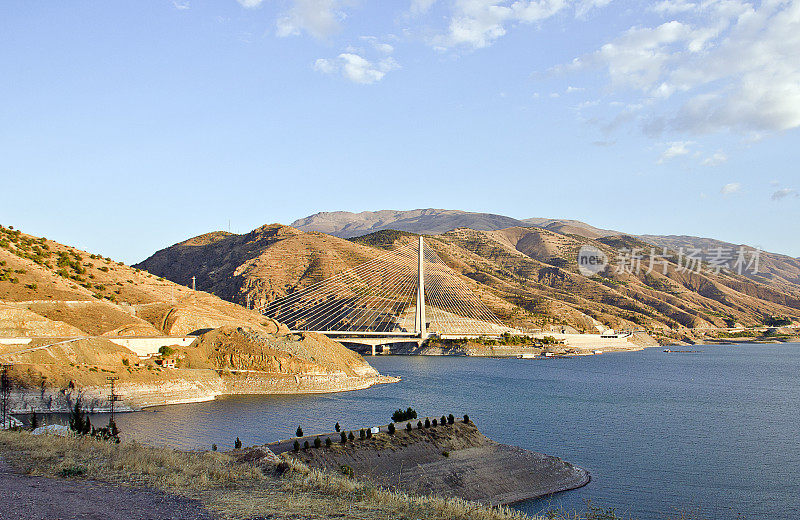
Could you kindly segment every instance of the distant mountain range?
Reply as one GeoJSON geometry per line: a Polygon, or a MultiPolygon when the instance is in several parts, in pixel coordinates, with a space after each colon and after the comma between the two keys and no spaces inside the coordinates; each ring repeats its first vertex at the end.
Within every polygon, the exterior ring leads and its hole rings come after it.
{"type": "Polygon", "coordinates": [[[707,262],[698,272],[686,272],[677,265],[674,247],[710,247],[725,243],[690,237],[635,237],[572,220],[544,219],[516,220],[506,216],[449,210],[427,210],[350,213],[320,213],[295,222],[293,227],[269,224],[242,235],[217,232],[202,235],[157,252],[136,266],[181,284],[189,284],[195,275],[198,287],[239,304],[258,307],[384,254],[386,248],[415,243],[417,233],[429,235],[427,243],[506,324],[525,328],[570,326],[583,331],[594,331],[603,326],[618,329],[644,328],[672,335],[738,323],[755,326],[769,316],[785,316],[800,319],[800,261],[783,255],[762,252],[758,273],[709,272],[707,262]],[[641,272],[618,271],[611,265],[592,278],[579,274],[576,259],[579,249],[587,244],[601,250],[613,262],[621,248],[638,248],[649,253],[651,247],[668,247],[672,255],[663,272],[661,268],[647,272],[646,258],[641,272]]]}
{"type": "Polygon", "coordinates": [[[501,215],[493,214],[429,208],[404,211],[386,210],[355,213],[349,212],[321,212],[295,221],[291,226],[302,231],[316,231],[344,238],[350,238],[388,229],[423,234],[440,234],[460,228],[467,228],[479,231],[493,231],[513,227],[537,227],[564,234],[576,234],[589,238],[623,234],[617,231],[600,229],[580,221],[560,219],[534,218],[521,220],[501,215]]]}

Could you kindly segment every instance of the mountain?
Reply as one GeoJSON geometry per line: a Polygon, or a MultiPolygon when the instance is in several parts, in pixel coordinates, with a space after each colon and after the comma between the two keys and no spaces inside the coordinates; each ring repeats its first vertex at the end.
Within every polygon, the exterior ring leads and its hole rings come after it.
{"type": "Polygon", "coordinates": [[[422,234],[438,234],[462,227],[480,230],[495,230],[515,226],[525,226],[523,222],[506,216],[484,213],[475,213],[456,210],[430,209],[418,209],[406,211],[385,210],[372,212],[368,211],[358,213],[344,212],[322,212],[298,220],[291,224],[291,227],[307,232],[316,231],[344,238],[349,238],[382,230],[391,229],[422,234]]]}
{"type": "MultiPolygon", "coordinates": [[[[666,275],[660,268],[651,272],[618,272],[611,265],[594,277],[580,275],[575,260],[578,250],[585,245],[595,246],[613,260],[623,247],[649,251],[653,246],[636,237],[612,235],[595,238],[552,231],[542,227],[513,227],[495,230],[456,229],[425,238],[428,245],[496,315],[509,325],[527,328],[573,327],[585,331],[596,331],[599,326],[621,329],[643,328],[674,337],[698,330],[740,323],[747,325],[760,324],[766,315],[800,317],[800,283],[775,275],[746,276],[722,271],[719,275],[706,272],[683,272],[672,259],[666,263],[666,275]]],[[[414,232],[385,230],[349,239],[272,224],[242,235],[216,233],[191,239],[160,251],[137,266],[184,284],[194,275],[199,287],[241,304],[258,307],[385,253],[385,249],[417,241],[414,232]]]]}
{"type": "MultiPolygon", "coordinates": [[[[0,339],[0,359],[14,364],[15,387],[37,388],[47,382],[55,399],[63,401],[68,383],[87,395],[105,395],[108,374],[119,376],[119,390],[127,401],[136,405],[201,400],[227,393],[294,393],[359,389],[379,381],[377,372],[358,355],[327,337],[314,334],[294,335],[280,323],[207,292],[193,290],[150,272],[0,225],[0,339]],[[184,348],[174,346],[177,370],[164,370],[159,366],[110,340],[119,337],[148,337],[181,336],[189,334],[199,336],[195,343],[184,348]],[[239,379],[233,371],[248,371],[249,376],[239,379]]],[[[198,250],[227,240],[231,234],[213,233],[188,242],[198,250]]],[[[40,401],[25,404],[33,396],[17,396],[21,403],[52,411],[69,408],[66,402],[44,404],[45,390],[40,401]]]]}

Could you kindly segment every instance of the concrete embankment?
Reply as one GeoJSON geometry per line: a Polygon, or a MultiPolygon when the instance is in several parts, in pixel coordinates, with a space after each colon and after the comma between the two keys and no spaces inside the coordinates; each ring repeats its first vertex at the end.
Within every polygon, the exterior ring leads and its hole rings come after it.
{"type": "Polygon", "coordinates": [[[354,432],[355,440],[342,444],[338,433],[319,435],[323,446],[313,449],[314,435],[299,440],[301,446],[307,439],[312,447],[294,452],[292,439],[267,446],[276,453],[286,452],[315,468],[339,471],[345,466],[351,467],[356,478],[366,479],[380,486],[409,493],[461,498],[492,505],[506,504],[539,497],[583,486],[589,482],[590,476],[587,471],[558,458],[495,442],[481,434],[475,426],[458,421],[451,425],[417,429],[416,421],[412,421],[412,431],[406,431],[404,423],[398,423],[396,432],[390,436],[384,429],[370,438],[360,439],[359,431],[354,432]],[[332,439],[331,447],[326,446],[326,438],[332,439]]]}

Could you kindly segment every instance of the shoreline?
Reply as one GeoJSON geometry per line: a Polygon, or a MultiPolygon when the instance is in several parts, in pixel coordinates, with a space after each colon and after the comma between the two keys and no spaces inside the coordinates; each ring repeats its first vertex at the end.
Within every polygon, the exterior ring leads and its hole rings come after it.
{"type": "MultiPolygon", "coordinates": [[[[131,413],[158,406],[163,406],[198,403],[212,401],[220,397],[240,395],[304,395],[348,392],[366,389],[379,384],[389,384],[399,382],[399,377],[379,375],[367,378],[354,376],[342,378],[335,378],[328,376],[292,376],[290,381],[295,381],[298,386],[293,388],[285,384],[285,378],[272,378],[256,391],[238,390],[220,376],[218,380],[205,381],[187,378],[180,380],[169,389],[164,388],[166,382],[144,383],[127,382],[118,386],[118,393],[123,397],[122,404],[115,405],[115,413],[131,413]],[[309,384],[310,377],[319,380],[309,384]],[[192,392],[196,394],[187,396],[184,392],[192,392]],[[134,386],[139,389],[130,389],[134,386]]],[[[26,402],[31,399],[33,392],[28,393],[12,392],[11,406],[9,413],[16,415],[30,415],[33,411],[41,415],[60,414],[69,413],[74,405],[75,399],[80,398],[86,403],[85,411],[90,414],[111,412],[107,397],[108,387],[84,387],[72,393],[63,393],[58,390],[40,395],[36,392],[35,399],[40,402],[36,405],[26,402]],[[45,400],[51,401],[50,406],[42,406],[45,400]],[[52,399],[60,401],[52,405],[52,399]],[[20,408],[19,402],[27,403],[20,408]]]]}
{"type": "Polygon", "coordinates": [[[359,431],[354,431],[355,438],[342,445],[339,433],[318,434],[278,441],[259,447],[248,448],[244,451],[268,448],[280,457],[291,457],[315,469],[337,471],[347,467],[355,477],[396,492],[463,499],[493,506],[506,505],[539,498],[585,486],[592,480],[588,471],[556,457],[497,442],[484,436],[472,422],[457,421],[453,424],[433,426],[420,429],[415,427],[416,420],[412,420],[412,430],[406,430],[407,421],[397,422],[395,434],[389,434],[386,425],[379,427],[379,432],[367,438],[360,438],[359,431]],[[313,445],[316,438],[323,440],[331,437],[333,441],[329,447],[326,440],[319,448],[310,447],[294,450],[293,443],[313,445]]]}

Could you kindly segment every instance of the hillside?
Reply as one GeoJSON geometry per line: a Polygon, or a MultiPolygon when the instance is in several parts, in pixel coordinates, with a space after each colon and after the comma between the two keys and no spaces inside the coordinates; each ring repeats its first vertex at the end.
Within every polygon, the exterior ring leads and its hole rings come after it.
{"type": "MultiPolygon", "coordinates": [[[[67,395],[98,395],[105,392],[107,374],[119,377],[120,391],[133,406],[203,399],[226,393],[284,393],[345,390],[364,387],[379,381],[379,375],[360,356],[324,336],[289,334],[286,326],[207,292],[195,291],[143,270],[43,238],[0,226],[0,340],[0,359],[14,364],[13,374],[17,385],[30,389],[44,385],[49,388],[33,406],[49,410],[55,398],[57,410],[68,401],[67,395]],[[200,337],[189,347],[174,347],[177,370],[165,370],[155,363],[156,359],[142,359],[130,350],[110,340],[120,336],[135,337],[183,336],[189,334],[200,337]],[[237,369],[255,372],[254,380],[243,381],[235,375],[237,369]]],[[[225,238],[224,233],[199,239],[193,243],[210,246],[225,238]]]]}
{"type": "MultiPolygon", "coordinates": [[[[594,245],[615,261],[619,247],[650,249],[650,245],[634,237],[605,236],[594,239],[574,234],[564,234],[542,228],[515,227],[489,231],[462,228],[426,238],[428,244],[505,323],[516,327],[595,332],[608,327],[616,329],[643,329],[677,339],[700,334],[702,330],[736,325],[759,326],[767,316],[800,317],[800,283],[790,277],[767,272],[749,277],[732,273],[708,274],[706,265],[700,273],[680,271],[672,260],[663,275],[660,267],[649,273],[617,273],[613,263],[604,272],[589,278],[578,273],[575,258],[581,245],[594,245]]],[[[244,235],[224,235],[213,241],[193,239],[162,250],[138,265],[152,272],[184,283],[195,272],[199,287],[240,303],[259,306],[377,256],[387,248],[416,240],[415,234],[404,231],[382,231],[346,240],[317,232],[305,233],[293,228],[277,225],[264,226],[244,235]]],[[[766,255],[763,268],[789,271],[790,263],[777,265],[766,255]]]]}

